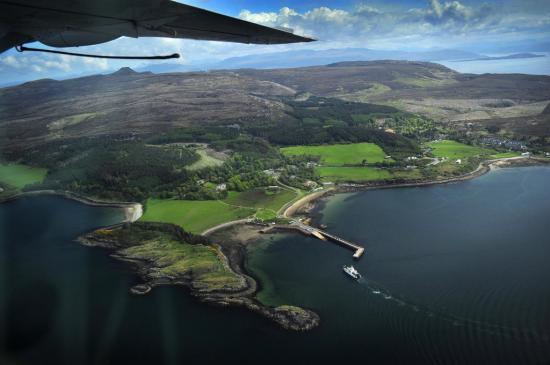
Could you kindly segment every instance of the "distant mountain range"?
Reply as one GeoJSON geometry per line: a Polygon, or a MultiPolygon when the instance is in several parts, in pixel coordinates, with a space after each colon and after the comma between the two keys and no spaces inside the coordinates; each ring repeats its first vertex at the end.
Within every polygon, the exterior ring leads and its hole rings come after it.
{"type": "Polygon", "coordinates": [[[483,55],[471,52],[449,49],[419,52],[376,50],[364,48],[346,48],[342,49],[314,50],[299,50],[250,55],[228,58],[222,61],[206,64],[200,67],[166,63],[148,65],[138,70],[143,71],[151,71],[155,73],[175,72],[205,70],[233,69],[252,68],[262,69],[316,66],[340,62],[351,61],[394,60],[423,61],[437,61],[481,58],[483,55]]]}
{"type": "Polygon", "coordinates": [[[295,50],[291,51],[249,55],[234,57],[200,66],[192,66],[170,63],[150,64],[137,70],[142,71],[150,71],[156,73],[178,72],[252,68],[259,69],[287,68],[316,66],[349,61],[398,60],[435,62],[444,61],[496,60],[540,57],[544,56],[531,53],[520,53],[498,57],[491,57],[472,52],[452,49],[447,49],[415,52],[394,50],[376,50],[364,48],[345,48],[343,49],[313,50],[295,50]]]}
{"type": "Polygon", "coordinates": [[[483,61],[500,60],[519,59],[536,58],[541,57],[545,57],[545,55],[530,53],[515,53],[517,54],[513,54],[504,56],[498,56],[494,57],[486,56],[473,59],[462,60],[462,62],[473,61],[483,61]]]}

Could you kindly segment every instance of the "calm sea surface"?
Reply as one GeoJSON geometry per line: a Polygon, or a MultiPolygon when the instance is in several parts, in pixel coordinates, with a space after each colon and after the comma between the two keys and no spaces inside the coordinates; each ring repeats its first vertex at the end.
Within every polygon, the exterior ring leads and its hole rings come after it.
{"type": "Polygon", "coordinates": [[[533,167],[500,170],[468,182],[424,188],[391,189],[339,195],[330,200],[323,211],[323,220],[329,231],[365,245],[367,254],[355,264],[366,279],[356,282],[343,275],[341,265],[352,263],[351,252],[333,244],[295,235],[273,237],[251,249],[246,267],[262,280],[261,299],[272,304],[288,303],[312,308],[321,315],[321,327],[307,333],[287,333],[265,319],[243,310],[215,308],[198,303],[181,287],[156,288],[147,296],[128,295],[128,288],[139,281],[128,265],[112,260],[104,249],[86,248],[72,241],[78,234],[122,219],[116,210],[91,207],[56,197],[36,197],[0,204],[0,364],[177,364],[220,361],[228,363],[340,363],[347,361],[363,364],[550,364],[550,168],[533,167]]]}
{"type": "MultiPolygon", "coordinates": [[[[490,73],[515,73],[539,75],[550,75],[550,53],[546,52],[534,52],[537,54],[546,56],[543,57],[516,59],[487,60],[479,61],[448,61],[436,62],[462,73],[473,73],[477,74],[490,73]]],[[[505,56],[501,54],[490,55],[493,56],[505,56]]]]}

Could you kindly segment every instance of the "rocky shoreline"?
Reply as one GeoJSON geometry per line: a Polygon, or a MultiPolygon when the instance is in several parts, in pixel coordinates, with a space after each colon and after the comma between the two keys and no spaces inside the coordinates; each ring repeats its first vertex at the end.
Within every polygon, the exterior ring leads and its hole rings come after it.
{"type": "Polygon", "coordinates": [[[308,309],[292,306],[269,307],[258,301],[255,296],[260,288],[255,279],[244,273],[242,268],[243,252],[236,252],[226,248],[225,245],[210,245],[218,250],[218,256],[224,266],[239,278],[239,284],[229,287],[212,289],[205,285],[201,285],[194,277],[192,272],[180,275],[163,275],[160,269],[152,260],[137,259],[124,253],[125,246],[119,241],[97,236],[94,231],[78,238],[77,241],[86,246],[107,248],[112,251],[111,256],[132,265],[143,282],[130,288],[130,293],[138,295],[145,295],[157,286],[172,285],[177,285],[186,287],[192,295],[202,302],[221,307],[243,307],[274,321],[286,330],[305,331],[315,328],[320,322],[319,315],[308,309]]]}

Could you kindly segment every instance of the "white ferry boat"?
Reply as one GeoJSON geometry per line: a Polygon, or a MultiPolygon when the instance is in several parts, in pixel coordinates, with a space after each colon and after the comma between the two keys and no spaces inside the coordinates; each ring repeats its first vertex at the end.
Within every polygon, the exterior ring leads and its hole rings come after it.
{"type": "Polygon", "coordinates": [[[343,269],[343,271],[348,275],[354,279],[357,280],[361,278],[361,274],[351,265],[349,266],[345,266],[344,264],[343,269]]]}

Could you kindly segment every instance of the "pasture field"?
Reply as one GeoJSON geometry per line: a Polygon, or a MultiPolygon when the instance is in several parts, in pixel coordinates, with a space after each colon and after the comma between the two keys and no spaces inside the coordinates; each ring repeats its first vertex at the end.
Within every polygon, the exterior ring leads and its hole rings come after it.
{"type": "Polygon", "coordinates": [[[432,154],[437,157],[445,157],[451,159],[463,159],[475,156],[488,155],[494,154],[497,152],[495,150],[491,149],[473,146],[468,145],[454,141],[448,140],[444,140],[440,141],[432,142],[425,144],[432,149],[432,154]]]}
{"type": "Polygon", "coordinates": [[[38,183],[43,181],[47,173],[47,169],[37,168],[19,164],[8,164],[0,163],[0,181],[4,183],[14,187],[20,189],[30,184],[34,183],[38,183]]]}
{"type": "Polygon", "coordinates": [[[488,156],[492,159],[508,158],[517,157],[521,155],[519,152],[503,152],[501,153],[492,154],[491,156],[488,156]]]}
{"type": "Polygon", "coordinates": [[[172,223],[180,226],[191,233],[200,233],[207,229],[222,223],[245,218],[255,215],[262,219],[270,219],[276,217],[276,213],[282,206],[296,197],[296,192],[284,189],[259,188],[243,192],[229,192],[228,197],[223,200],[194,201],[190,200],[169,200],[149,199],[146,204],[145,214],[141,217],[141,221],[172,223]]]}
{"type": "Polygon", "coordinates": [[[320,167],[316,169],[324,181],[339,182],[350,182],[373,181],[387,179],[392,179],[392,174],[387,170],[380,169],[369,167],[320,167]]]}
{"type": "Polygon", "coordinates": [[[256,218],[261,220],[264,221],[269,221],[273,220],[277,218],[277,214],[273,211],[272,210],[260,209],[255,215],[256,218]]]}
{"type": "Polygon", "coordinates": [[[229,192],[227,197],[224,202],[231,205],[252,208],[272,210],[276,212],[284,205],[288,202],[296,198],[296,193],[286,189],[280,189],[272,190],[264,188],[258,188],[243,192],[229,192]]]}
{"type": "Polygon", "coordinates": [[[315,146],[297,146],[281,148],[281,152],[285,155],[290,156],[306,155],[319,156],[323,165],[331,166],[360,165],[365,158],[368,163],[383,162],[386,155],[384,151],[377,145],[372,143],[357,143],[353,144],[339,144],[315,146]]]}
{"type": "Polygon", "coordinates": [[[198,234],[209,228],[222,223],[245,218],[254,214],[256,210],[247,208],[241,208],[226,204],[220,201],[213,200],[209,201],[169,200],[148,199],[146,206],[146,211],[140,220],[145,221],[171,223],[178,225],[190,232],[198,234]]]}

